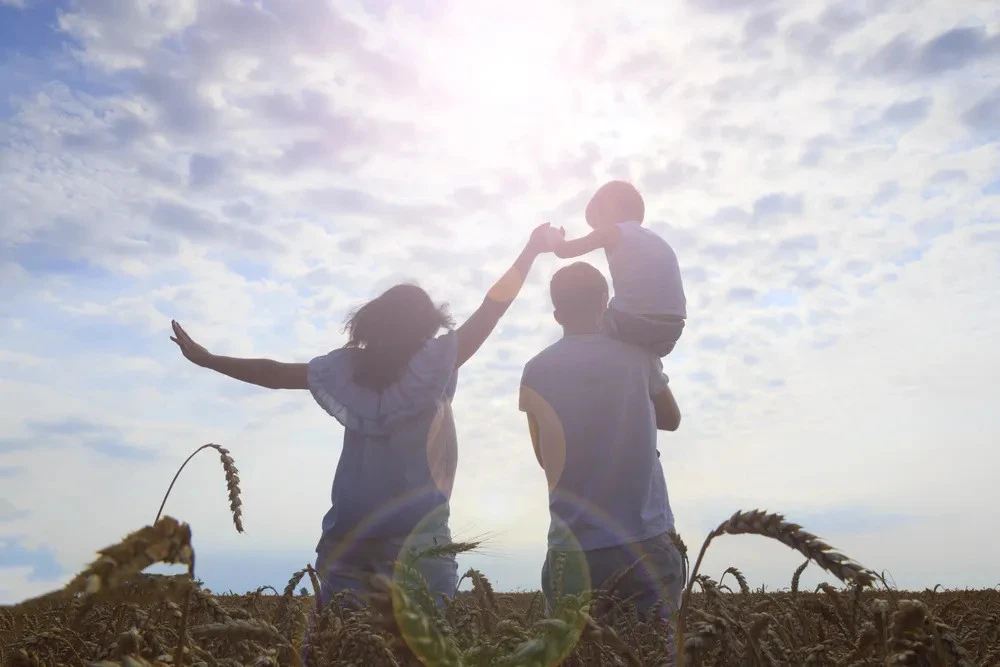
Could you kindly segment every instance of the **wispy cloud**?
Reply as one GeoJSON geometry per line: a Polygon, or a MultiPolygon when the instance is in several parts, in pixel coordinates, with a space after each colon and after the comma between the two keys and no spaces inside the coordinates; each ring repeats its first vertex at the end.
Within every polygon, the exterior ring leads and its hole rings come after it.
{"type": "MultiPolygon", "coordinates": [[[[57,583],[93,557],[93,550],[150,521],[176,465],[204,441],[226,444],[240,464],[248,536],[231,533],[217,461],[191,462],[168,503],[167,512],[192,523],[204,579],[215,589],[274,583],[311,558],[340,449],[341,430],[307,397],[243,386],[185,364],[169,341],[169,319],[176,318],[214,352],[305,361],[341,344],[345,313],[396,280],[415,279],[462,318],[472,311],[536,223],[548,219],[580,234],[585,200],[602,179],[627,176],[643,187],[650,224],[678,250],[692,317],[666,368],[684,415],[683,427],[659,441],[678,527],[689,543],[740,506],[780,508],[867,565],[890,568],[901,585],[994,584],[997,561],[988,545],[962,556],[968,568],[939,570],[948,543],[972,542],[1000,500],[987,472],[1000,464],[993,443],[1000,426],[988,398],[1000,367],[994,285],[1000,284],[998,14],[995,3],[757,3],[729,1],[589,6],[560,1],[527,11],[485,3],[365,3],[351,8],[310,0],[260,4],[200,0],[1,2],[0,10],[0,359],[0,479],[7,504],[0,539],[17,561],[4,571],[3,602],[57,583]],[[219,565],[241,548],[261,555],[259,568],[238,571],[219,565]],[[41,567],[25,555],[28,544],[58,565],[41,567]],[[928,548],[928,532],[948,536],[928,548]]],[[[452,502],[455,532],[498,534],[483,565],[502,587],[536,588],[547,528],[546,488],[513,398],[524,362],[559,334],[545,287],[558,262],[544,258],[494,336],[462,371],[455,406],[462,454],[452,502]]],[[[784,586],[797,559],[763,545],[722,541],[711,565],[737,564],[756,582],[784,586]]],[[[602,255],[585,258],[606,271],[602,255]]]]}

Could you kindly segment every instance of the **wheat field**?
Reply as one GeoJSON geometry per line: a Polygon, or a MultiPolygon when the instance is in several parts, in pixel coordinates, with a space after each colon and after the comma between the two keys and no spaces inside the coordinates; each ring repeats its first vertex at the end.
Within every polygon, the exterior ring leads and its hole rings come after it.
{"type": "MultiPolygon", "coordinates": [[[[683,539],[672,535],[685,557],[686,588],[674,620],[675,643],[663,623],[647,622],[616,594],[614,576],[599,590],[561,597],[546,618],[541,593],[496,593],[485,574],[471,569],[463,577],[472,587],[438,609],[413,563],[444,549],[456,553],[477,548],[476,543],[458,543],[407,555],[396,564],[393,578],[375,577],[363,605],[340,598],[323,608],[317,607],[318,575],[310,565],[293,574],[282,592],[266,586],[246,595],[214,595],[197,580],[191,527],[169,516],[161,516],[172,482],[155,521],[98,552],[98,558],[59,590],[0,609],[0,663],[5,667],[73,665],[117,666],[178,665],[213,667],[296,665],[438,665],[443,666],[666,665],[676,651],[676,665],[873,665],[1000,665],[1000,590],[985,590],[904,592],[889,587],[881,576],[863,567],[780,515],[757,510],[736,512],[707,536],[691,569],[683,539]],[[698,571],[711,541],[724,534],[754,534],[780,541],[806,558],[791,576],[788,589],[777,592],[753,591],[737,567],[729,567],[716,580],[698,571]],[[835,584],[822,583],[813,591],[799,591],[799,577],[809,564],[826,570],[835,584]],[[151,575],[142,571],[157,562],[187,566],[186,575],[151,575]]],[[[235,527],[242,533],[239,475],[229,451],[212,443],[196,449],[173,478],[200,451],[213,448],[221,457],[235,527]]]]}

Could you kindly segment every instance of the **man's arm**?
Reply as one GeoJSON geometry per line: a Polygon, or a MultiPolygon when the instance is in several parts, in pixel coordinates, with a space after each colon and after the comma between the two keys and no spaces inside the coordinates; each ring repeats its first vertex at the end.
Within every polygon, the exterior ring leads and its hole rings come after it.
{"type": "Polygon", "coordinates": [[[657,429],[667,431],[676,431],[680,425],[681,419],[681,414],[675,399],[669,386],[665,386],[663,390],[652,396],[652,400],[655,412],[657,429]]]}
{"type": "Polygon", "coordinates": [[[540,451],[539,432],[539,428],[537,420],[533,414],[528,411],[526,414],[528,422],[529,432],[536,459],[541,467],[544,468],[540,451]]]}
{"type": "Polygon", "coordinates": [[[541,467],[544,469],[540,447],[540,429],[537,416],[533,410],[535,393],[523,383],[523,376],[519,394],[519,410],[525,413],[528,421],[529,433],[536,459],[541,467]]]}
{"type": "Polygon", "coordinates": [[[581,256],[602,248],[611,248],[618,240],[620,233],[617,228],[612,226],[595,230],[591,233],[577,239],[563,241],[555,246],[553,253],[563,259],[581,256]]]}

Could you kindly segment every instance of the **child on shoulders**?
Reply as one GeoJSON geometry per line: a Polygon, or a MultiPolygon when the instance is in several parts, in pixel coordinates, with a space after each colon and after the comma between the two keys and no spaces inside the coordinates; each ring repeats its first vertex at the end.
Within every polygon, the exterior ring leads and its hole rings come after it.
{"type": "Polygon", "coordinates": [[[554,253],[561,258],[578,257],[603,247],[608,261],[614,293],[604,317],[603,326],[607,334],[619,340],[645,348],[662,358],[672,351],[683,330],[686,318],[686,300],[677,258],[670,244],[643,224],[645,210],[643,198],[636,188],[628,182],[616,180],[603,185],[594,193],[586,208],[585,219],[593,231],[585,236],[571,240],[562,239],[554,245],[554,253]]]}

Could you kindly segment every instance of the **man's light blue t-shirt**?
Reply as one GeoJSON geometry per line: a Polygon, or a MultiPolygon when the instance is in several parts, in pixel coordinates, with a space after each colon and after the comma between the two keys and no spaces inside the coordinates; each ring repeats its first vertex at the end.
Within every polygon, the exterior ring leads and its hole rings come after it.
{"type": "Polygon", "coordinates": [[[648,539],[673,528],[673,520],[663,472],[656,450],[657,433],[655,411],[650,397],[665,390],[667,381],[657,358],[641,348],[598,334],[565,336],[532,358],[523,369],[520,409],[533,415],[538,423],[541,454],[549,484],[550,512],[549,548],[553,550],[589,550],[622,545],[648,539]]]}

